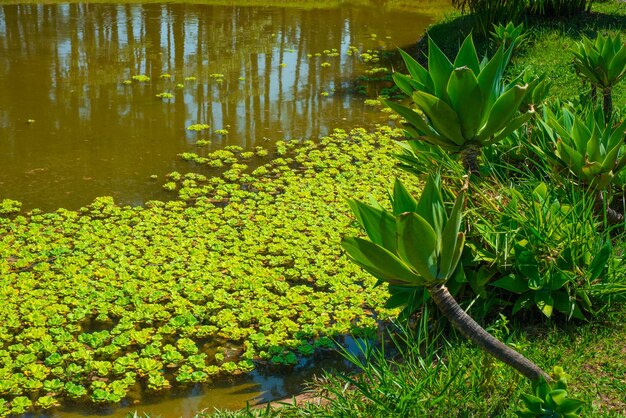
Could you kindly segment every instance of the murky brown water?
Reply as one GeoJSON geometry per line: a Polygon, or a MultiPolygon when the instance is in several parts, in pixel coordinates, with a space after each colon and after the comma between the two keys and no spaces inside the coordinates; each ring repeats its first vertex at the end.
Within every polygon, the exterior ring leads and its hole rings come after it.
{"type": "MultiPolygon", "coordinates": [[[[147,200],[168,198],[162,188],[163,176],[174,169],[186,170],[176,154],[194,150],[196,139],[207,139],[215,149],[233,143],[247,147],[270,144],[278,140],[318,137],[337,127],[366,125],[376,119],[375,112],[352,93],[353,81],[369,67],[358,54],[348,55],[349,47],[392,49],[414,43],[434,17],[379,7],[348,6],[308,10],[295,8],[220,6],[202,4],[72,4],[0,4],[0,197],[23,201],[25,209],[77,208],[102,195],[113,195],[120,204],[139,204],[147,200]],[[199,133],[185,129],[195,123],[209,124],[211,129],[199,133]],[[123,83],[139,73],[150,77],[150,82],[123,83]],[[156,98],[162,92],[172,93],[172,99],[156,98]]],[[[438,3],[428,0],[429,8],[438,3]]]]}
{"type": "MultiPolygon", "coordinates": [[[[373,66],[351,50],[393,49],[413,44],[433,20],[432,15],[399,11],[379,5],[311,9],[170,3],[158,4],[13,4],[0,3],[0,197],[21,200],[26,209],[76,208],[91,202],[97,196],[110,195],[123,204],[140,204],[146,200],[171,198],[161,187],[166,173],[190,168],[176,154],[197,150],[198,139],[208,140],[212,149],[236,144],[248,148],[281,140],[319,137],[337,127],[367,126],[380,120],[378,112],[363,105],[363,97],[353,93],[355,79],[373,66]],[[197,132],[185,129],[199,123],[211,125],[208,130],[197,132]],[[151,81],[124,83],[135,75],[146,75],[151,81]],[[171,99],[156,98],[156,94],[171,93],[171,99]]],[[[59,409],[49,416],[67,418],[105,415],[119,417],[136,410],[164,417],[188,417],[205,408],[242,408],[247,401],[265,401],[292,394],[320,367],[341,367],[341,361],[333,360],[327,363],[306,364],[284,376],[255,373],[230,382],[201,386],[158,398],[138,394],[141,404],[98,410],[78,406],[59,409]]],[[[450,2],[429,0],[430,7],[450,2]]]]}

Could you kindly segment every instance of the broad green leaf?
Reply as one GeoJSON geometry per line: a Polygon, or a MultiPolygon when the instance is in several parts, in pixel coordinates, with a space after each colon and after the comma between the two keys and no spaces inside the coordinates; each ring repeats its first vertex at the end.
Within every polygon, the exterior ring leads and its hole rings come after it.
{"type": "Polygon", "coordinates": [[[567,398],[567,394],[566,390],[560,389],[556,389],[554,390],[553,390],[546,396],[547,404],[554,408],[556,410],[561,403],[567,398]]]}
{"type": "Polygon", "coordinates": [[[593,259],[588,268],[589,274],[589,280],[592,281],[598,279],[604,270],[610,258],[612,251],[611,242],[607,241],[593,259]]]}
{"type": "Polygon", "coordinates": [[[534,300],[537,306],[543,314],[547,316],[547,317],[551,317],[553,311],[554,301],[549,291],[541,289],[537,291],[534,296],[534,300]]]}
{"type": "Polygon", "coordinates": [[[462,67],[454,70],[451,75],[447,88],[448,94],[452,108],[456,113],[460,120],[463,137],[467,140],[473,139],[479,128],[482,115],[483,98],[476,78],[472,70],[467,67],[462,67]]]}
{"type": "Polygon", "coordinates": [[[348,199],[348,202],[355,216],[366,232],[372,242],[385,248],[393,253],[396,253],[396,226],[395,217],[390,213],[384,209],[371,206],[355,200],[348,199]]]}
{"type": "Polygon", "coordinates": [[[391,284],[405,284],[409,285],[420,286],[424,284],[424,279],[413,272],[398,257],[381,247],[367,240],[354,237],[347,237],[342,240],[341,245],[355,263],[363,268],[375,277],[391,284]]]}
{"type": "Polygon", "coordinates": [[[428,61],[428,71],[433,81],[434,87],[434,92],[437,96],[446,99],[446,88],[451,73],[454,67],[450,61],[431,38],[429,37],[428,42],[429,46],[428,61]]]}
{"type": "Polygon", "coordinates": [[[479,74],[480,70],[480,65],[478,57],[475,46],[473,40],[471,33],[465,39],[463,43],[460,48],[454,63],[455,68],[466,66],[475,74],[479,74]]]}
{"type": "Polygon", "coordinates": [[[528,309],[531,304],[532,297],[532,293],[528,292],[523,294],[516,300],[516,301],[512,309],[512,314],[514,315],[518,312],[523,309],[528,309]]]}
{"type": "Polygon", "coordinates": [[[405,212],[415,212],[417,208],[417,201],[408,191],[399,179],[396,178],[394,185],[393,194],[393,215],[396,216],[401,214],[405,212]]]}
{"type": "Polygon", "coordinates": [[[515,86],[515,87],[506,92],[499,97],[492,107],[486,124],[482,127],[478,136],[478,139],[482,141],[487,140],[494,135],[506,127],[517,112],[526,92],[527,86],[515,86]]]}
{"type": "Polygon", "coordinates": [[[523,293],[529,290],[527,280],[511,274],[492,283],[491,285],[497,287],[516,293],[523,293]]]}
{"type": "Polygon", "coordinates": [[[443,230],[442,237],[440,261],[440,270],[438,276],[441,279],[448,279],[450,274],[453,273],[459,260],[460,255],[457,244],[459,239],[464,239],[464,234],[459,235],[461,224],[463,208],[465,202],[465,192],[461,191],[457,197],[453,208],[443,230]]]}
{"type": "Polygon", "coordinates": [[[415,213],[406,213],[397,217],[397,239],[398,253],[402,260],[408,264],[425,279],[427,283],[435,280],[437,271],[437,257],[436,253],[437,239],[435,232],[425,219],[415,213]]]}
{"type": "Polygon", "coordinates": [[[442,100],[434,96],[424,92],[417,91],[413,95],[413,101],[428,118],[436,131],[442,136],[448,139],[456,145],[462,145],[466,142],[461,131],[461,127],[459,118],[455,111],[446,103],[442,100]]]}
{"type": "Polygon", "coordinates": [[[571,414],[575,414],[579,412],[585,404],[583,402],[575,399],[569,399],[569,398],[561,401],[559,405],[559,412],[564,415],[571,414]]]}
{"type": "Polygon", "coordinates": [[[524,403],[529,410],[534,413],[538,414],[542,412],[542,408],[545,403],[543,400],[535,396],[523,393],[520,395],[524,403]]]}

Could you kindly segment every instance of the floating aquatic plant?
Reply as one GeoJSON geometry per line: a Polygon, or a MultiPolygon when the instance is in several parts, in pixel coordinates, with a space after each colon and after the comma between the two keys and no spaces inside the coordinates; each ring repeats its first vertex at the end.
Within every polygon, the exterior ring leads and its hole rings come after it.
{"type": "Polygon", "coordinates": [[[142,74],[138,74],[140,75],[135,75],[130,78],[134,81],[141,82],[148,82],[150,81],[150,77],[147,76],[142,74]]]}
{"type": "Polygon", "coordinates": [[[18,201],[10,199],[4,199],[0,201],[0,216],[4,215],[8,215],[17,213],[21,210],[22,203],[18,201]]]}
{"type": "Polygon", "coordinates": [[[99,403],[121,402],[136,383],[157,392],[172,386],[208,381],[216,376],[250,371],[256,363],[289,366],[300,357],[333,345],[331,337],[359,327],[374,329],[376,321],[396,312],[385,310],[386,289],[370,290],[375,282],[342,256],[338,243],[343,233],[357,233],[356,225],[350,220],[344,200],[347,195],[363,198],[372,193],[382,201],[387,191],[369,185],[385,183],[395,162],[387,155],[403,131],[383,127],[371,134],[359,129],[349,134],[339,130],[318,142],[279,141],[271,150],[275,157],[253,170],[245,162],[254,155],[266,157],[270,151],[259,146],[250,151],[237,146],[211,152],[200,148],[189,160],[209,167],[219,161],[229,174],[210,178],[201,173],[169,173],[166,185],[181,197],[170,202],[150,201],[143,207],[119,207],[107,196],[78,211],[34,212],[29,216],[0,219],[0,340],[0,415],[17,414],[70,399],[99,403]],[[223,361],[213,357],[215,350],[204,343],[219,340],[223,361]]]}
{"type": "Polygon", "coordinates": [[[211,127],[207,124],[194,124],[187,127],[187,130],[196,131],[200,131],[207,130],[211,127]]]}
{"type": "Polygon", "coordinates": [[[164,99],[171,99],[175,96],[171,93],[167,92],[164,92],[156,94],[156,97],[164,99]]]}

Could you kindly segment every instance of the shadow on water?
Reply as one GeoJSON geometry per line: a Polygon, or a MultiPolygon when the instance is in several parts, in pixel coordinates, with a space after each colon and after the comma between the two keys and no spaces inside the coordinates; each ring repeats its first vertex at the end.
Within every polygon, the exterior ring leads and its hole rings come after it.
{"type": "Polygon", "coordinates": [[[132,4],[0,4],[0,135],[0,156],[4,164],[0,179],[0,197],[23,201],[25,209],[53,210],[59,207],[74,209],[91,202],[96,196],[111,195],[121,204],[141,204],[147,200],[171,198],[160,186],[166,173],[186,168],[176,155],[197,150],[197,140],[207,140],[212,150],[230,145],[271,147],[274,141],[321,137],[336,128],[371,125],[382,119],[376,109],[364,107],[362,98],[352,93],[352,81],[368,68],[359,53],[370,49],[393,50],[398,45],[414,44],[434,16],[381,7],[349,6],[319,9],[223,6],[200,4],[161,3],[132,4]],[[208,124],[210,129],[198,132],[185,129],[192,124],[208,124]],[[132,81],[134,75],[147,75],[148,82],[132,81]],[[171,98],[155,97],[166,92],[171,98]]]}

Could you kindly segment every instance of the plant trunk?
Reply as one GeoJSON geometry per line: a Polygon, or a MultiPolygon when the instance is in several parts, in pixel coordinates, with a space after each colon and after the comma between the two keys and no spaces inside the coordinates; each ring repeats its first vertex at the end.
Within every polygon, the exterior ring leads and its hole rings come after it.
{"type": "Polygon", "coordinates": [[[553,379],[539,367],[519,353],[492,336],[465,312],[451,295],[445,285],[436,285],[426,288],[436,305],[457,330],[483,350],[501,361],[517,370],[522,375],[534,382],[542,378],[549,382],[553,379]]]}
{"type": "Polygon", "coordinates": [[[603,217],[606,216],[607,224],[614,225],[619,224],[624,221],[624,215],[620,213],[616,210],[610,207],[606,201],[605,202],[603,191],[596,192],[595,204],[594,208],[597,216],[603,217]]]}
{"type": "Polygon", "coordinates": [[[605,117],[605,122],[608,124],[611,119],[613,110],[612,95],[611,87],[608,87],[603,89],[603,109],[605,117]]]}
{"type": "Polygon", "coordinates": [[[478,154],[480,150],[479,146],[474,145],[470,145],[462,151],[462,163],[464,167],[467,171],[469,176],[473,174],[479,174],[478,158],[478,154]]]}

